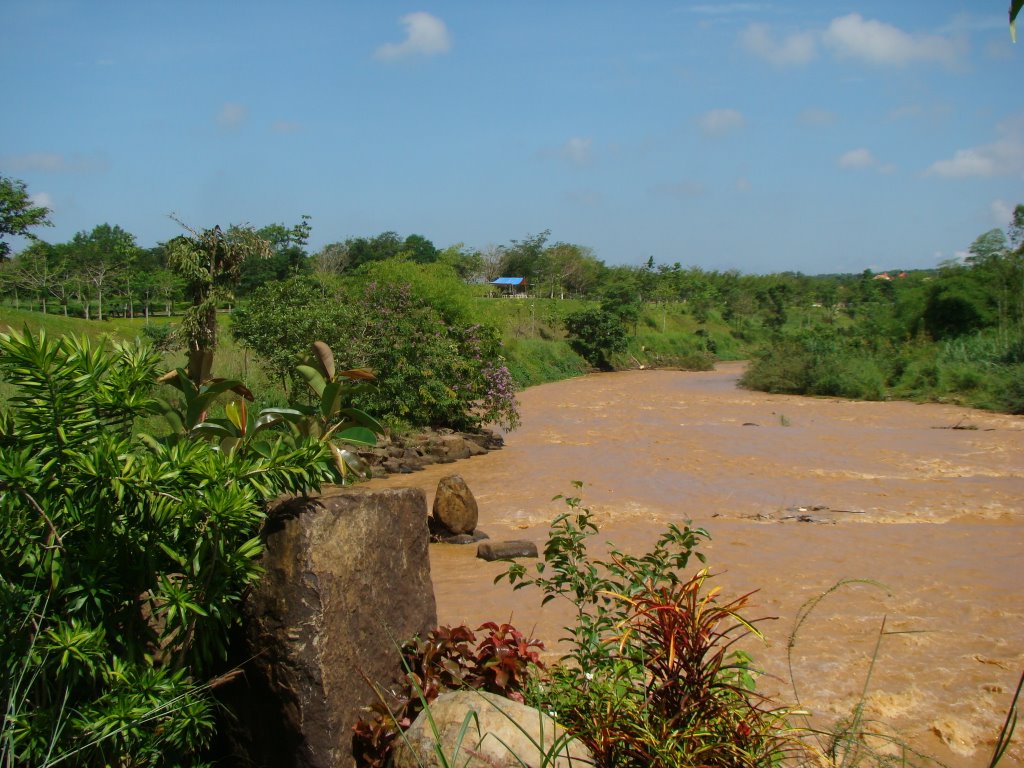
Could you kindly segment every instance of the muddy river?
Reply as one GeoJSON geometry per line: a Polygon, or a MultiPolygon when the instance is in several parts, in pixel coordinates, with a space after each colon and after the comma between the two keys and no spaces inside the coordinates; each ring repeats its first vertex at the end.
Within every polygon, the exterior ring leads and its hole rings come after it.
{"type": "MultiPolygon", "coordinates": [[[[891,734],[952,766],[985,765],[1024,664],[1024,419],[943,405],[856,402],[771,395],[738,389],[739,364],[723,364],[714,372],[637,371],[584,377],[534,388],[521,394],[523,426],[507,436],[505,448],[477,458],[373,482],[377,486],[422,486],[431,504],[438,478],[457,471],[468,482],[480,505],[480,527],[494,539],[530,539],[543,546],[549,521],[564,508],[552,496],[572,492],[571,480],[584,482],[583,498],[601,528],[600,538],[639,554],[672,522],[694,521],[713,536],[704,549],[718,585],[733,596],[757,589],[750,615],[779,617],[761,625],[767,641],[749,648],[764,673],[758,688],[813,712],[814,725],[826,727],[849,714],[861,694],[879,633],[884,631],[865,706],[872,729],[891,734]],[[822,601],[796,636],[791,680],[786,650],[798,610],[843,579],[869,579],[879,583],[844,586],[822,601]]],[[[432,572],[441,624],[510,620],[555,650],[570,612],[556,601],[541,609],[538,594],[491,583],[502,567],[475,559],[475,546],[431,545],[432,572]]],[[[1003,765],[1024,766],[1024,726],[1003,765]]]]}

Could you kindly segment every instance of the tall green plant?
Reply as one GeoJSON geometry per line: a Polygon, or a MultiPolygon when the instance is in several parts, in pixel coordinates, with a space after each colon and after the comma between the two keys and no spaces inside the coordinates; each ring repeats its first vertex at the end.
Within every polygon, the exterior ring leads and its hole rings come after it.
{"type": "Polygon", "coordinates": [[[232,226],[225,231],[218,226],[201,231],[194,230],[175,217],[175,220],[189,233],[173,239],[166,244],[169,268],[184,281],[191,305],[186,311],[181,324],[181,335],[189,355],[188,376],[196,385],[210,377],[217,334],[217,309],[220,304],[233,298],[232,289],[240,281],[242,265],[248,260],[270,258],[270,244],[248,226],[232,226]]]}
{"type": "Polygon", "coordinates": [[[273,444],[266,452],[229,452],[202,438],[143,444],[135,432],[138,418],[153,411],[159,355],[137,343],[106,347],[84,340],[27,333],[0,334],[0,377],[18,389],[0,415],[0,706],[4,707],[0,752],[1,765],[176,765],[193,762],[212,735],[213,718],[206,680],[225,653],[227,632],[238,618],[241,595],[259,578],[260,530],[264,517],[263,499],[285,492],[302,492],[332,478],[331,453],[318,441],[273,444]]]}

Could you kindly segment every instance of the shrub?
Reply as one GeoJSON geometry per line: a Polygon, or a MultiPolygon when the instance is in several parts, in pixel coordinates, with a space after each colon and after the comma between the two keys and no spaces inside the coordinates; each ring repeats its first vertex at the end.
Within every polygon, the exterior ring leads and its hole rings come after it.
{"type": "Polygon", "coordinates": [[[158,355],[142,345],[99,346],[67,337],[56,340],[27,333],[0,334],[0,375],[19,390],[0,414],[0,688],[4,709],[0,743],[0,763],[5,765],[84,764],[132,766],[192,764],[212,736],[213,722],[209,675],[225,654],[227,632],[237,620],[241,595],[259,577],[260,531],[264,516],[262,499],[286,491],[301,492],[333,477],[330,452],[320,442],[306,441],[289,447],[277,442],[261,452],[224,451],[202,438],[143,443],[134,432],[137,418],[153,411],[158,355]]]}
{"type": "MultiPolygon", "coordinates": [[[[238,312],[233,329],[236,338],[267,362],[283,378],[314,340],[321,339],[334,349],[339,365],[348,368],[368,368],[379,372],[376,387],[353,397],[353,404],[379,418],[413,425],[473,429],[490,422],[511,429],[519,423],[513,382],[501,356],[497,332],[489,326],[464,323],[462,305],[457,301],[448,306],[440,299],[426,300],[423,286],[367,280],[350,287],[318,282],[316,278],[298,278],[256,290],[247,306],[238,312]]],[[[292,388],[292,400],[300,400],[305,387],[292,388]]],[[[392,268],[383,263],[371,265],[389,275],[392,268]]],[[[406,265],[415,270],[428,270],[420,265],[406,265]]]]}
{"type": "Polygon", "coordinates": [[[627,332],[622,320],[607,310],[591,308],[578,311],[567,315],[564,322],[571,347],[592,365],[603,370],[608,370],[612,367],[610,360],[613,354],[626,351],[627,345],[627,332]]]}
{"type": "Polygon", "coordinates": [[[532,703],[557,713],[558,721],[592,750],[599,765],[630,766],[774,766],[790,743],[784,734],[784,712],[767,709],[756,692],[749,656],[734,647],[746,635],[760,636],[754,622],[741,617],[750,595],[726,601],[706,586],[710,576],[705,567],[686,577],[690,557],[705,560],[696,547],[709,536],[704,530],[672,525],[650,552],[638,557],[612,549],[608,560],[594,559],[587,552],[588,540],[599,532],[578,496],[564,499],[569,509],[554,519],[542,561],[531,571],[515,562],[495,580],[506,578],[518,589],[531,584],[544,592],[543,604],[558,598],[570,600],[576,608],[574,622],[566,628],[570,651],[542,684],[531,691],[532,703]]]}
{"type": "Polygon", "coordinates": [[[487,622],[475,631],[487,633],[478,642],[475,632],[465,625],[435,628],[424,638],[414,638],[401,647],[401,652],[406,678],[386,691],[379,691],[379,700],[355,726],[353,743],[357,766],[385,766],[400,732],[409,728],[420,712],[446,690],[471,689],[496,693],[521,702],[525,699],[523,692],[542,667],[538,651],[543,648],[541,643],[525,636],[512,625],[487,622]]]}

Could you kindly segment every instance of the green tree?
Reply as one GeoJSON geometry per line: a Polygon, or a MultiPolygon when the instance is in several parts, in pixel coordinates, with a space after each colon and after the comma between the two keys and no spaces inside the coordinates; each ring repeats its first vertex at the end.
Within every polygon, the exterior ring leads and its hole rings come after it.
{"type": "Polygon", "coordinates": [[[24,182],[0,175],[0,262],[7,260],[10,254],[10,244],[4,239],[9,235],[26,237],[30,239],[34,239],[31,229],[40,226],[52,226],[49,218],[50,210],[45,206],[36,204],[31,200],[24,182]]]}
{"type": "Polygon", "coordinates": [[[516,277],[525,277],[532,284],[538,281],[543,273],[545,245],[550,235],[550,230],[545,230],[539,234],[529,235],[522,241],[512,240],[511,245],[502,251],[501,271],[503,276],[516,277]]]}
{"type": "Polygon", "coordinates": [[[303,216],[299,224],[289,228],[281,224],[272,224],[257,230],[256,234],[269,243],[270,253],[269,257],[264,258],[258,253],[249,256],[242,264],[237,289],[238,295],[247,295],[257,287],[273,280],[283,280],[292,275],[307,272],[310,268],[308,254],[305,249],[311,230],[308,216],[303,216]]]}
{"type": "Polygon", "coordinates": [[[193,230],[179,220],[175,219],[190,234],[177,237],[166,244],[169,268],[184,281],[186,297],[191,303],[182,321],[181,330],[189,358],[188,373],[193,382],[198,383],[208,378],[211,374],[217,338],[217,309],[219,305],[234,298],[232,290],[239,281],[243,262],[256,258],[270,258],[270,245],[249,226],[231,226],[225,231],[218,226],[200,231],[193,230]]]}
{"type": "Polygon", "coordinates": [[[68,244],[67,248],[69,267],[77,276],[84,288],[88,287],[91,298],[82,302],[86,319],[90,317],[90,301],[95,298],[97,310],[97,319],[102,320],[104,316],[104,300],[114,293],[126,276],[132,272],[135,260],[140,251],[134,236],[120,227],[105,223],[95,227],[88,233],[83,231],[76,234],[68,244]]]}
{"type": "Polygon", "coordinates": [[[471,250],[465,247],[463,243],[458,243],[450,246],[439,253],[437,261],[449,267],[465,282],[478,282],[485,278],[486,266],[483,255],[478,251],[471,250]]]}
{"type": "Polygon", "coordinates": [[[59,293],[59,287],[64,281],[64,264],[58,260],[56,250],[53,246],[42,241],[36,241],[20,252],[8,267],[8,277],[19,287],[35,295],[43,313],[47,313],[47,297],[59,293]]]}
{"type": "Polygon", "coordinates": [[[569,335],[569,342],[573,349],[592,365],[603,370],[611,370],[610,358],[613,354],[626,351],[627,345],[627,333],[621,319],[614,314],[603,309],[591,308],[571,313],[564,320],[566,330],[569,335]]]}
{"type": "Polygon", "coordinates": [[[627,267],[617,267],[609,270],[601,292],[601,310],[616,317],[622,324],[633,327],[635,334],[642,308],[640,291],[636,277],[635,270],[627,267]]]}

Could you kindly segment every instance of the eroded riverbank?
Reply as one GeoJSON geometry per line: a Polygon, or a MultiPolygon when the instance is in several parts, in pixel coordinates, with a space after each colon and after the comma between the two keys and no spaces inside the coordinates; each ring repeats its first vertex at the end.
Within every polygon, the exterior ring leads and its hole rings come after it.
{"type": "MultiPolygon", "coordinates": [[[[583,377],[522,392],[523,427],[509,436],[503,451],[372,483],[423,487],[431,501],[438,478],[456,471],[466,479],[480,503],[480,527],[494,538],[528,538],[543,544],[549,520],[561,510],[551,496],[571,491],[570,480],[584,481],[584,502],[594,510],[604,539],[636,552],[646,548],[668,523],[691,519],[714,536],[705,551],[720,583],[732,594],[757,589],[755,614],[779,616],[763,626],[768,644],[750,649],[770,675],[760,686],[791,700],[785,650],[799,606],[844,578],[869,578],[886,585],[845,587],[822,604],[798,636],[793,657],[801,703],[827,722],[847,713],[859,694],[875,640],[885,617],[887,634],[872,682],[868,713],[920,749],[958,767],[984,763],[1024,661],[1024,419],[949,406],[858,402],[778,396],[736,389],[739,365],[729,363],[710,373],[643,371],[583,377]]],[[[476,560],[474,547],[432,545],[431,558],[441,623],[471,623],[508,618],[553,645],[569,613],[553,603],[540,610],[538,596],[491,584],[500,566],[476,560]]],[[[1016,745],[1003,765],[1024,765],[1024,749],[1016,745]]]]}

